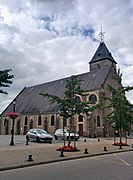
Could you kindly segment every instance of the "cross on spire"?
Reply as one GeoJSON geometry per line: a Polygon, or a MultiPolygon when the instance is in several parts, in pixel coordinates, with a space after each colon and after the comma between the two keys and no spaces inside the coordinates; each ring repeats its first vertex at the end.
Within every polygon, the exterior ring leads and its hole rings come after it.
{"type": "Polygon", "coordinates": [[[104,40],[104,34],[106,33],[102,31],[102,25],[101,28],[101,32],[99,34],[101,44],[104,40]]]}

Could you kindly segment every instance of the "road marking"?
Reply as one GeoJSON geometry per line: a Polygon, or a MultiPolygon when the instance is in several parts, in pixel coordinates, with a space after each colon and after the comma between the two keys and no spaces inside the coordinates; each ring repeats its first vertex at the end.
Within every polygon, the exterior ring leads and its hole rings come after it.
{"type": "Polygon", "coordinates": [[[119,157],[115,154],[113,154],[113,155],[126,165],[128,166],[131,165],[119,157]]]}
{"type": "Polygon", "coordinates": [[[108,162],[121,165],[127,166],[128,165],[129,166],[131,164],[120,162],[122,163],[113,161],[105,160],[101,159],[97,157],[91,157],[91,159],[94,159],[100,161],[108,162]]]}

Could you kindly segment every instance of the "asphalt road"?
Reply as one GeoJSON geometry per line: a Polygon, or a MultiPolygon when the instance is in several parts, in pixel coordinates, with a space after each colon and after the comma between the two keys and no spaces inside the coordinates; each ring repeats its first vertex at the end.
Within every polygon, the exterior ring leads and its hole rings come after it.
{"type": "Polygon", "coordinates": [[[123,153],[120,153],[101,156],[98,156],[82,159],[68,161],[42,165],[41,166],[37,166],[26,168],[18,169],[7,171],[0,172],[0,180],[53,180],[133,180],[133,160],[132,156],[133,156],[132,152],[127,152],[123,153]]]}
{"type": "MultiPolygon", "coordinates": [[[[11,135],[0,135],[0,146],[6,146],[10,144],[11,139],[11,135]]],[[[26,142],[26,136],[24,135],[14,135],[14,142],[16,145],[19,144],[25,144],[26,142]]],[[[62,140],[58,140],[58,141],[54,139],[53,139],[52,143],[55,143],[59,142],[57,143],[62,142],[60,143],[64,142],[62,140]]],[[[31,141],[34,143],[36,143],[36,141],[31,141]]]]}
{"type": "MultiPolygon", "coordinates": [[[[11,135],[0,135],[0,146],[6,146],[10,144],[11,139],[11,135]]],[[[26,136],[24,135],[14,135],[14,142],[16,145],[19,144],[25,144],[26,142],[26,136]]],[[[63,140],[59,139],[60,140],[55,140],[54,137],[52,143],[63,143],[63,140]]],[[[89,141],[97,141],[97,138],[89,138],[89,141]]],[[[80,139],[78,141],[85,139],[84,137],[80,137],[80,139]]],[[[36,141],[32,141],[32,143],[36,143],[36,141]]]]}
{"type": "MultiPolygon", "coordinates": [[[[2,146],[9,145],[11,140],[11,135],[0,135],[0,146],[2,146]]],[[[26,142],[25,136],[23,135],[16,135],[18,136],[14,136],[14,142],[17,144],[22,144],[26,142]]]]}

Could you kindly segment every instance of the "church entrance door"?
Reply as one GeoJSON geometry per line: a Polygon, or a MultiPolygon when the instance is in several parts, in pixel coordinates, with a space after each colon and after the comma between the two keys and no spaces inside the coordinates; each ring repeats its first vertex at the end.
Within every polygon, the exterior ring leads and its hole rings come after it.
{"type": "Polygon", "coordinates": [[[83,124],[79,124],[79,135],[82,136],[83,136],[83,124]]]}

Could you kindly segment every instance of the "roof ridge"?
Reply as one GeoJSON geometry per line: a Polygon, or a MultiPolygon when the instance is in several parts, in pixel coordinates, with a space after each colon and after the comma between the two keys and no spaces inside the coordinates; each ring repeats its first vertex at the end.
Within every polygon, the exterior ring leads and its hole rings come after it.
{"type": "MultiPolygon", "coordinates": [[[[31,86],[27,86],[26,88],[30,88],[43,85],[46,84],[50,84],[54,82],[63,81],[69,79],[72,75],[70,76],[69,76],[59,79],[46,82],[34,85],[31,86]]],[[[94,70],[93,72],[91,71],[89,71],[84,73],[73,75],[76,76],[78,77],[79,76],[85,75],[89,73],[92,74],[93,73],[94,75],[94,71],[96,71],[97,74],[98,72],[98,70],[94,70]]],[[[101,69],[106,68],[109,66],[104,66],[102,67],[101,68],[101,69]]],[[[100,69],[99,68],[99,70],[100,70],[100,69]]]]}

